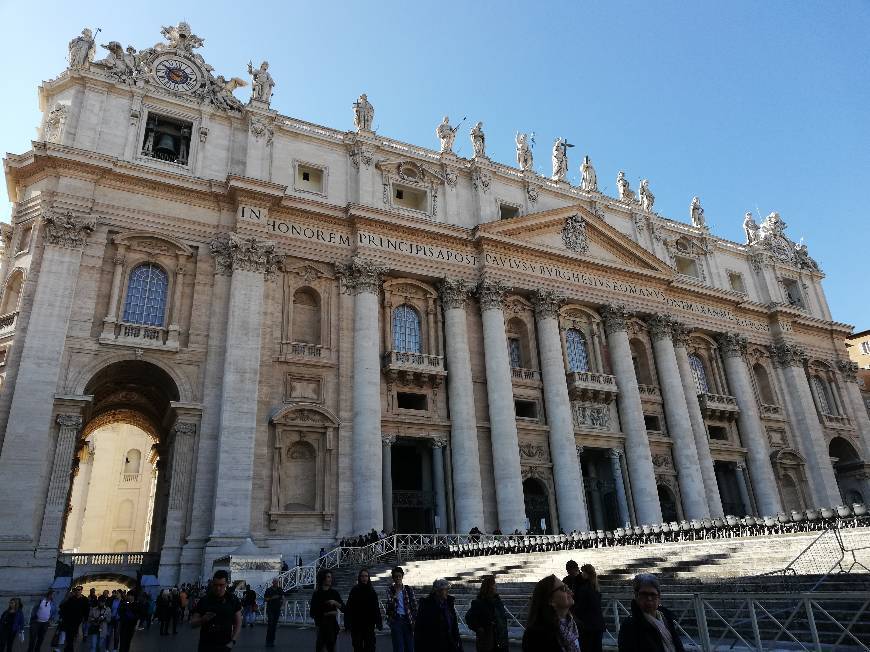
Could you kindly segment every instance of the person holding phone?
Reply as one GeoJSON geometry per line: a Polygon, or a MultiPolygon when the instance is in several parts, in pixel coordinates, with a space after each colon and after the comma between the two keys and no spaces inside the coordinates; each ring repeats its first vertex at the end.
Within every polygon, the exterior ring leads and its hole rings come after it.
{"type": "Polygon", "coordinates": [[[214,575],[207,594],[199,601],[190,620],[192,627],[201,629],[198,652],[224,652],[232,649],[237,643],[242,624],[241,603],[237,597],[228,591],[229,576],[225,570],[217,570],[214,575]]]}

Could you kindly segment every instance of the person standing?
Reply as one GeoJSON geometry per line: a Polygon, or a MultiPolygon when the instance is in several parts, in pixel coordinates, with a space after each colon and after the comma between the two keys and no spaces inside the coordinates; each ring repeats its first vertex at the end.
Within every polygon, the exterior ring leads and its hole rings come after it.
{"type": "Polygon", "coordinates": [[[370,575],[367,569],[361,569],[358,574],[357,584],[350,591],[345,612],[345,628],[351,632],[352,643],[354,652],[374,652],[376,648],[375,628],[382,630],[383,624],[378,597],[371,584],[370,575]]]}
{"type": "Polygon", "coordinates": [[[496,589],[496,579],[494,575],[488,575],[483,578],[477,598],[473,600],[466,615],[465,621],[468,626],[476,635],[476,648],[478,652],[496,652],[507,651],[509,647],[506,609],[496,589]]]}
{"type": "Polygon", "coordinates": [[[458,629],[458,620],[455,609],[453,596],[449,595],[449,582],[445,579],[437,579],[433,584],[433,589],[429,595],[420,601],[414,635],[416,652],[461,652],[462,647],[458,629]]]}
{"type": "Polygon", "coordinates": [[[250,586],[246,584],[246,588],[243,594],[243,598],[242,602],[244,611],[243,612],[243,626],[247,625],[251,628],[253,628],[258,607],[256,593],[250,586]]]}
{"type": "Polygon", "coordinates": [[[17,598],[10,598],[7,609],[0,616],[0,652],[11,652],[13,648],[14,642],[19,633],[23,631],[24,625],[24,618],[21,606],[21,601],[17,598]]]}
{"type": "Polygon", "coordinates": [[[160,625],[160,636],[169,635],[169,628],[171,619],[172,605],[171,596],[168,589],[163,589],[158,596],[156,602],[156,615],[160,625]]]}
{"type": "Polygon", "coordinates": [[[264,601],[267,620],[266,647],[274,647],[277,624],[279,619],[284,599],[284,592],[280,587],[278,578],[273,578],[271,587],[267,588],[264,594],[264,601]]]}
{"type": "Polygon", "coordinates": [[[631,605],[631,615],[622,622],[618,639],[618,652],[684,652],[684,647],[677,631],[672,613],[660,605],[661,593],[657,578],[651,574],[637,574],[633,580],[634,598],[631,605]]]}
{"type": "Polygon", "coordinates": [[[89,611],[89,600],[82,595],[82,586],[75,586],[59,606],[60,626],[65,638],[64,648],[65,652],[74,652],[79,632],[86,621],[89,611]]]}
{"type": "Polygon", "coordinates": [[[87,624],[88,640],[90,652],[98,652],[104,649],[103,644],[105,640],[108,624],[111,619],[111,610],[104,596],[100,596],[95,603],[90,609],[87,624]]]}
{"type": "Polygon", "coordinates": [[[404,570],[398,566],[391,571],[392,582],[388,588],[388,597],[386,607],[386,612],[391,631],[393,652],[414,652],[414,629],[417,612],[417,605],[413,589],[403,584],[404,570]]]}
{"type": "Polygon", "coordinates": [[[28,652],[40,652],[46,633],[50,624],[56,617],[57,609],[54,599],[54,592],[50,590],[35,604],[30,615],[30,632],[29,637],[28,652]]]}
{"type": "Polygon", "coordinates": [[[337,616],[339,611],[345,611],[345,606],[339,594],[333,587],[333,573],[327,569],[322,569],[317,576],[317,585],[310,602],[310,613],[315,623],[317,634],[315,651],[320,652],[324,649],[328,652],[334,652],[339,631],[337,616]]]}
{"type": "Polygon", "coordinates": [[[179,590],[176,586],[170,593],[170,619],[172,627],[172,634],[177,636],[178,630],[178,625],[183,619],[183,608],[179,590]]]}
{"type": "Polygon", "coordinates": [[[112,591],[111,595],[107,604],[110,608],[111,616],[107,625],[107,629],[105,643],[105,647],[108,652],[113,652],[118,648],[119,638],[119,611],[121,603],[121,595],[119,591],[112,591]]]}
{"type": "Polygon", "coordinates": [[[130,647],[141,613],[141,605],[135,591],[132,590],[127,592],[122,601],[118,611],[119,619],[118,623],[119,637],[119,652],[130,652],[130,647]]]}
{"type": "Polygon", "coordinates": [[[605,624],[602,607],[602,599],[596,569],[590,564],[584,564],[581,568],[581,579],[574,590],[574,607],[573,611],[579,629],[582,652],[601,652],[603,635],[605,628],[605,624]]]}
{"type": "Polygon", "coordinates": [[[214,575],[207,594],[199,601],[195,610],[191,617],[191,625],[195,628],[200,628],[200,638],[197,652],[225,652],[236,645],[242,625],[241,603],[237,597],[228,591],[229,575],[225,570],[217,570],[214,575]]]}
{"type": "Polygon", "coordinates": [[[568,586],[554,575],[550,575],[539,581],[534,589],[528,614],[527,626],[522,639],[522,652],[580,652],[579,635],[571,610],[573,603],[573,596],[568,586]]]}

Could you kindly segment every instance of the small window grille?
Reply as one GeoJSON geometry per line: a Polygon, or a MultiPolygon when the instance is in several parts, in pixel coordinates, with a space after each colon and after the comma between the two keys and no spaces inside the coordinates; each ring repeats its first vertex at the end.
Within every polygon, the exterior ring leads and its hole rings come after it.
{"type": "Polygon", "coordinates": [[[709,393],[709,386],[703,361],[695,354],[691,354],[689,357],[689,361],[696,387],[698,393],[709,393]]]}
{"type": "Polygon", "coordinates": [[[411,306],[404,304],[393,310],[393,349],[398,352],[421,353],[420,321],[418,313],[411,306]]]}
{"type": "Polygon", "coordinates": [[[580,330],[571,328],[566,333],[566,340],[567,346],[569,367],[571,372],[585,372],[589,370],[588,356],[585,337],[580,330]]]}
{"type": "Polygon", "coordinates": [[[147,263],[138,266],[132,270],[129,278],[127,294],[124,307],[123,322],[162,327],[164,322],[168,284],[168,278],[166,272],[160,267],[152,263],[147,263]]]}

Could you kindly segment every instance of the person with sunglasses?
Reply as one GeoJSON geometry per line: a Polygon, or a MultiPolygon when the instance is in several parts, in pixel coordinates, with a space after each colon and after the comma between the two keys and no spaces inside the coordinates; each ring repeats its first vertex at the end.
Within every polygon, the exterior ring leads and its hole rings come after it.
{"type": "Polygon", "coordinates": [[[633,580],[634,596],[631,607],[633,613],[622,622],[618,640],[618,652],[685,652],[682,642],[677,631],[674,618],[670,611],[660,605],[661,592],[657,578],[651,574],[637,574],[633,580]]]}
{"type": "Polygon", "coordinates": [[[228,591],[229,576],[225,570],[217,570],[214,575],[207,595],[199,601],[190,619],[192,627],[201,629],[198,652],[224,652],[233,648],[237,643],[242,624],[242,607],[239,598],[228,591]]]}
{"type": "Polygon", "coordinates": [[[522,639],[522,652],[580,652],[578,628],[570,611],[574,603],[572,593],[569,587],[554,575],[550,575],[539,581],[534,588],[528,614],[527,626],[522,639]]]}

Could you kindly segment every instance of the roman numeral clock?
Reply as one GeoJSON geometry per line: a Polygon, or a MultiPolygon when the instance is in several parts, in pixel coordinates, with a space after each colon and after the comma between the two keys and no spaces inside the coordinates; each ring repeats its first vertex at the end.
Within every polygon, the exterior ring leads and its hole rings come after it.
{"type": "Polygon", "coordinates": [[[199,87],[204,76],[200,71],[189,62],[175,57],[165,57],[157,60],[154,65],[154,73],[157,83],[169,90],[182,93],[190,93],[199,87]]]}

